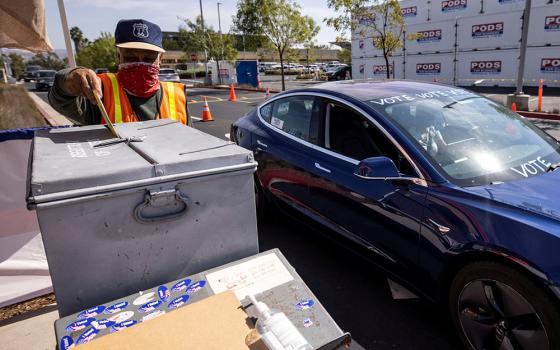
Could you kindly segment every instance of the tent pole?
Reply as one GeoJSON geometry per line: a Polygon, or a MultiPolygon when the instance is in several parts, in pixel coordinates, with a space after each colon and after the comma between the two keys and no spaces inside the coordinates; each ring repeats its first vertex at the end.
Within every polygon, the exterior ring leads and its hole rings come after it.
{"type": "Polygon", "coordinates": [[[66,49],[67,53],[68,63],[69,67],[72,68],[76,67],[76,64],[71,43],[71,41],[68,26],[65,9],[63,0],[58,0],[58,5],[60,16],[62,26],[62,30],[64,35],[66,49]]]}

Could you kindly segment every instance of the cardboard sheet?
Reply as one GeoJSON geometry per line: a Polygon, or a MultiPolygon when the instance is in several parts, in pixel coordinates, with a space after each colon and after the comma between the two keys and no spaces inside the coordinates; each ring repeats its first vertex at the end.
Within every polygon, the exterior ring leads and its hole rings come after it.
{"type": "Polygon", "coordinates": [[[233,292],[227,291],[207,298],[137,325],[91,341],[77,347],[81,350],[127,350],[176,349],[235,350],[260,349],[262,344],[259,339],[255,340],[252,324],[233,292]]]}

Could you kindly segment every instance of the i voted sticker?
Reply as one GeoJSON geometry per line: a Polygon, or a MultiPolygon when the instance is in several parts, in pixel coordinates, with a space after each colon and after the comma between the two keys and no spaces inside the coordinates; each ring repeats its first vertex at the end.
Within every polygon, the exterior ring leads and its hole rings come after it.
{"type": "Polygon", "coordinates": [[[94,317],[101,313],[105,310],[105,306],[98,306],[83,311],[76,317],[79,319],[83,319],[87,318],[94,317]]]}
{"type": "Polygon", "coordinates": [[[72,338],[68,336],[65,336],[61,338],[59,345],[59,350],[66,350],[74,347],[74,343],[72,338]]]}
{"type": "Polygon", "coordinates": [[[296,304],[296,309],[299,310],[304,310],[309,309],[314,305],[314,301],[310,299],[306,299],[301,301],[296,304]]]}
{"type": "Polygon", "coordinates": [[[138,306],[141,305],[145,304],[151,301],[155,298],[155,294],[154,292],[151,292],[143,294],[137,298],[133,301],[133,304],[138,306]]]}
{"type": "Polygon", "coordinates": [[[166,302],[168,301],[171,295],[171,293],[168,288],[162,285],[158,287],[158,297],[159,297],[161,301],[166,302]]]}
{"type": "Polygon", "coordinates": [[[104,319],[100,320],[96,320],[92,322],[92,326],[98,330],[106,329],[114,325],[115,323],[115,322],[108,319],[104,319]]]}
{"type": "Polygon", "coordinates": [[[307,328],[313,325],[313,323],[311,319],[309,318],[305,318],[303,321],[303,325],[306,329],[307,328]]]}
{"type": "Polygon", "coordinates": [[[123,301],[118,303],[117,303],[110,306],[105,309],[104,313],[107,314],[114,314],[120,312],[128,307],[129,303],[125,301],[123,301]]]}
{"type": "Polygon", "coordinates": [[[165,314],[166,312],[162,310],[157,310],[159,311],[156,311],[146,315],[142,318],[142,322],[144,322],[155,318],[165,314]]]}
{"type": "Polygon", "coordinates": [[[187,294],[191,294],[196,292],[203,288],[205,286],[206,282],[202,280],[197,282],[196,282],[189,286],[186,291],[187,294]]]}
{"type": "Polygon", "coordinates": [[[176,284],[172,286],[171,291],[174,292],[185,290],[187,287],[191,282],[191,280],[190,279],[186,279],[176,283],[176,284]]]}
{"type": "Polygon", "coordinates": [[[70,324],[66,327],[66,331],[73,332],[82,330],[86,328],[94,321],[95,321],[95,318],[87,318],[77,321],[76,321],[70,324]]]}
{"type": "Polygon", "coordinates": [[[177,308],[183,305],[188,301],[189,297],[188,295],[183,295],[173,300],[168,304],[168,308],[177,308]]]}
{"type": "Polygon", "coordinates": [[[109,317],[109,320],[116,323],[120,323],[129,319],[134,315],[134,312],[132,311],[126,311],[118,314],[112,315],[114,316],[109,317]]]}
{"type": "Polygon", "coordinates": [[[160,300],[156,300],[145,304],[138,308],[138,311],[143,312],[143,313],[150,312],[158,308],[162,303],[162,301],[160,300]]]}
{"type": "Polygon", "coordinates": [[[128,328],[133,326],[138,323],[137,322],[136,320],[129,320],[119,323],[116,324],[111,327],[111,332],[116,332],[126,328],[128,328]]]}
{"type": "Polygon", "coordinates": [[[76,343],[77,345],[84,344],[92,340],[97,335],[99,331],[96,329],[92,327],[93,328],[90,328],[83,333],[77,338],[76,343]]]}

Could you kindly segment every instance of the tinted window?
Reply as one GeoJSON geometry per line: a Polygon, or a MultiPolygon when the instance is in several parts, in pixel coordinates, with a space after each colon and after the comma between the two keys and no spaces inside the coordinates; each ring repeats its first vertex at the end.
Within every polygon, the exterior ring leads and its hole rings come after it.
{"type": "Polygon", "coordinates": [[[318,104],[315,97],[311,96],[293,96],[277,100],[262,107],[260,111],[262,118],[274,127],[306,141],[316,142],[315,132],[312,132],[312,125],[316,123],[318,108],[318,104]]]}
{"type": "Polygon", "coordinates": [[[175,71],[172,69],[160,69],[160,74],[175,74],[175,71]]]}
{"type": "Polygon", "coordinates": [[[385,156],[393,160],[400,172],[405,175],[416,176],[412,166],[401,153],[397,148],[375,125],[358,113],[346,107],[328,101],[326,108],[324,147],[340,154],[358,161],[371,157],[385,156]]]}

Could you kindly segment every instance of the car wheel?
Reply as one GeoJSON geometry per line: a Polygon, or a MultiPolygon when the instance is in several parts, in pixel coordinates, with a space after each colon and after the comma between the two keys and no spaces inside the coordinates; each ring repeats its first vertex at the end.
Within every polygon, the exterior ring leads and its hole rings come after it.
{"type": "Polygon", "coordinates": [[[471,349],[536,349],[543,350],[560,348],[558,331],[560,327],[560,316],[557,307],[550,297],[535,283],[524,274],[502,264],[491,262],[478,262],[467,266],[460,271],[454,279],[451,285],[449,299],[449,306],[455,326],[466,348],[471,349]]]}

